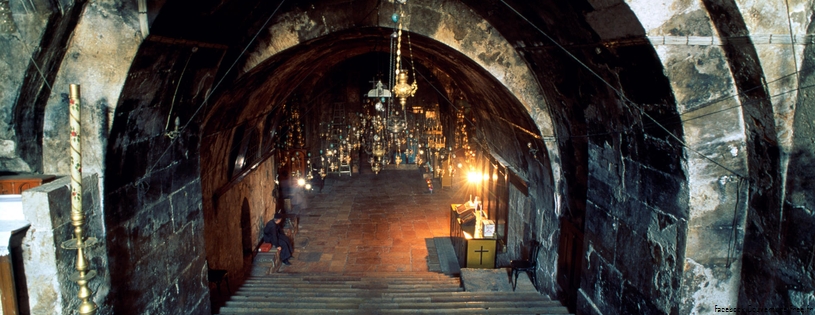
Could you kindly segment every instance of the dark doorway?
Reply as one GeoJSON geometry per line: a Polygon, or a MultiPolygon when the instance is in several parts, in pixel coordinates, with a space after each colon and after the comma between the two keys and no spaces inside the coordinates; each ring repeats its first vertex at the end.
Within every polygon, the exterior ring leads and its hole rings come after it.
{"type": "MultiPolygon", "coordinates": [[[[244,198],[243,200],[240,217],[240,221],[242,240],[242,245],[244,260],[249,260],[248,264],[252,264],[251,263],[253,248],[252,231],[250,213],[250,207],[248,199],[244,198]]],[[[245,261],[245,266],[247,263],[245,261]]]]}
{"type": "Polygon", "coordinates": [[[580,272],[582,263],[583,243],[583,232],[570,220],[565,218],[561,220],[561,231],[558,258],[558,270],[557,283],[562,289],[564,295],[561,300],[571,313],[576,311],[577,296],[580,283],[580,272]]]}

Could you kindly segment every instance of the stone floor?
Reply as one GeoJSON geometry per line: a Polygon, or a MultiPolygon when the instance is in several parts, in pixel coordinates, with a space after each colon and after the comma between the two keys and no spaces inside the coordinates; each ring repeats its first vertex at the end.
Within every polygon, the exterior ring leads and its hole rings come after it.
{"type": "Polygon", "coordinates": [[[391,170],[385,169],[377,175],[367,172],[350,176],[333,174],[328,175],[322,191],[312,191],[296,194],[292,199],[292,208],[290,212],[300,215],[300,228],[294,244],[295,250],[291,265],[282,267],[278,272],[337,272],[341,273],[370,272],[435,271],[429,269],[428,258],[428,247],[434,237],[449,237],[449,203],[461,203],[466,198],[462,189],[448,188],[440,189],[438,181],[434,181],[434,189],[431,193],[419,170],[391,170]]]}

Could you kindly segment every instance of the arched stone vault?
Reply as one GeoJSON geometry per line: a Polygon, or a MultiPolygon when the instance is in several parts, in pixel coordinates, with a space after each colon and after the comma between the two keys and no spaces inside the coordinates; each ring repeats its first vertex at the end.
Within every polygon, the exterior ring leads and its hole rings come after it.
{"type": "Polygon", "coordinates": [[[658,7],[647,1],[629,1],[629,5],[646,27],[646,34],[659,54],[677,99],[686,134],[690,192],[690,217],[684,281],[689,290],[683,298],[683,312],[707,312],[714,305],[763,305],[755,296],[765,296],[766,290],[753,282],[766,281],[766,271],[758,261],[771,259],[755,252],[766,242],[773,243],[772,236],[758,236],[756,231],[750,233],[750,225],[758,225],[760,230],[782,221],[784,190],[793,121],[789,116],[794,110],[803,51],[812,8],[803,1],[738,1],[724,2],[702,1],[698,3],[674,1],[658,7]],[[701,86],[694,82],[709,82],[707,76],[718,77],[719,86],[701,86]],[[693,65],[686,58],[693,55],[709,56],[693,65]],[[708,157],[736,172],[713,165],[708,157]],[[749,182],[756,182],[764,187],[752,190],[749,182]],[[746,251],[745,266],[742,271],[742,250],[746,251]]]}
{"type": "MultiPolygon", "coordinates": [[[[493,141],[489,149],[521,176],[539,186],[546,196],[539,202],[538,211],[549,216],[550,227],[534,238],[550,240],[545,244],[554,252],[557,247],[557,216],[553,210],[560,182],[554,174],[559,174],[558,148],[554,143],[552,123],[538,80],[513,48],[492,26],[461,3],[453,1],[443,3],[415,1],[409,3],[405,9],[406,33],[403,37],[403,56],[408,57],[407,32],[411,32],[411,43],[415,60],[436,72],[446,73],[455,83],[454,89],[462,90],[472,104],[496,120],[490,126],[505,125],[504,121],[513,122],[519,129],[509,135],[532,132],[547,141],[535,145],[547,151],[539,154],[544,160],[542,174],[520,166],[527,143],[493,141]]],[[[281,82],[301,82],[311,75],[325,71],[341,60],[366,52],[378,44],[380,50],[387,51],[381,41],[389,36],[395,26],[389,19],[394,8],[385,3],[363,22],[352,18],[352,9],[363,12],[373,12],[375,7],[357,8],[328,6],[332,11],[320,6],[292,9],[278,14],[267,28],[268,32],[261,30],[256,43],[249,51],[241,68],[246,74],[239,74],[241,88],[236,88],[220,99],[227,103],[216,103],[205,123],[205,138],[214,132],[226,131],[235,124],[259,119],[274,106],[283,102],[287,92],[278,87],[281,82]],[[239,117],[233,121],[224,121],[220,117],[239,117]]],[[[555,255],[551,255],[547,273],[554,274],[555,255]]],[[[421,88],[429,89],[427,82],[419,81],[421,88]]],[[[443,91],[451,86],[434,87],[443,91]]],[[[455,101],[453,94],[443,96],[455,101]]],[[[208,204],[205,187],[204,204],[208,204]]],[[[222,146],[220,152],[226,152],[228,148],[222,146]]],[[[483,126],[482,130],[490,130],[489,126],[483,126]]],[[[557,292],[553,285],[549,290],[557,292]]]]}
{"type": "MultiPolygon", "coordinates": [[[[551,119],[537,80],[509,43],[488,23],[474,14],[460,2],[450,1],[441,4],[431,1],[415,1],[408,4],[404,10],[406,17],[405,31],[425,36],[436,42],[446,45],[467,57],[485,70],[508,89],[520,102],[532,118],[543,136],[549,138],[554,137],[551,119]],[[472,29],[480,30],[476,32],[463,31],[472,29]]],[[[395,12],[391,5],[384,4],[372,14],[364,21],[356,21],[348,17],[354,14],[343,10],[359,9],[352,7],[328,7],[333,10],[328,14],[316,8],[309,10],[296,9],[279,14],[269,26],[268,31],[262,30],[256,44],[247,53],[241,69],[248,72],[278,53],[295,46],[348,29],[370,26],[377,26],[391,29],[396,26],[390,19],[390,13],[395,12]]],[[[421,51],[421,40],[414,38],[417,48],[416,55],[420,63],[423,55],[433,55],[431,50],[421,51]]],[[[442,47],[429,47],[429,49],[445,49],[442,47]]],[[[335,56],[328,55],[320,58],[331,58],[335,56]]],[[[368,45],[375,41],[370,39],[368,45]]]]}

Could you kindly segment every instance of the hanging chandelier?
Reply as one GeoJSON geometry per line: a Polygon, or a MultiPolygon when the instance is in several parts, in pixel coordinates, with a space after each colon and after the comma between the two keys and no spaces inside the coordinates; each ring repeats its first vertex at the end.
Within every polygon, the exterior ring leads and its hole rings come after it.
{"type": "MultiPolygon", "coordinates": [[[[393,87],[393,91],[394,97],[398,98],[404,113],[408,97],[413,97],[417,90],[417,84],[415,78],[415,67],[414,70],[414,79],[412,83],[408,85],[408,76],[407,71],[401,69],[401,38],[403,25],[401,20],[398,25],[397,38],[397,44],[395,69],[396,83],[393,87]]],[[[411,66],[412,64],[412,47],[409,47],[411,56],[411,66]]]]}
{"type": "Polygon", "coordinates": [[[371,170],[377,175],[387,163],[386,158],[387,151],[383,143],[385,140],[385,133],[386,127],[388,121],[383,117],[387,111],[384,103],[393,103],[388,100],[392,97],[391,92],[385,87],[381,81],[378,81],[374,88],[369,91],[366,96],[376,102],[373,113],[369,113],[366,119],[363,120],[362,127],[367,129],[366,133],[371,138],[367,145],[372,155],[369,160],[371,166],[371,170]]]}

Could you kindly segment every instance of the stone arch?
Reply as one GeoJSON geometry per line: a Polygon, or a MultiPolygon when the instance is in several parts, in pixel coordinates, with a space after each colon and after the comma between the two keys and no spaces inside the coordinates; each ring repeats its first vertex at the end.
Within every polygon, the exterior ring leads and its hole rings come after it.
{"type": "MultiPolygon", "coordinates": [[[[578,199],[576,203],[583,203],[583,209],[575,214],[581,230],[584,223],[589,171],[602,171],[589,168],[592,156],[600,156],[626,150],[638,151],[651,149],[650,145],[657,146],[656,150],[669,155],[677,150],[661,140],[649,143],[641,137],[622,140],[609,135],[603,138],[606,145],[595,145],[590,153],[588,142],[584,137],[588,133],[587,120],[602,121],[594,129],[599,130],[606,124],[639,124],[642,118],[628,110],[622,101],[598,101],[599,105],[594,105],[590,95],[606,97],[614,94],[599,83],[594,83],[584,87],[582,81],[595,79],[582,68],[579,74],[567,73],[566,67],[560,68],[563,73],[551,73],[539,63],[534,68],[530,65],[534,59],[523,59],[511,44],[505,39],[486,21],[469,25],[458,22],[469,19],[455,19],[453,14],[475,15],[467,7],[457,2],[444,3],[440,12],[428,9],[426,2],[419,2],[413,7],[414,13],[423,9],[422,16],[428,16],[431,22],[409,27],[411,33],[424,35],[454,51],[462,54],[468,59],[487,71],[489,77],[495,78],[523,104],[524,114],[532,119],[547,141],[545,146],[549,153],[548,158],[555,187],[549,190],[555,199],[560,198],[561,190],[557,186],[562,184],[560,150],[565,147],[575,146],[568,158],[576,157],[576,162],[566,161],[576,165],[571,171],[583,180],[574,184],[576,192],[568,197],[578,199]],[[570,109],[568,114],[560,114],[557,135],[555,130],[556,124],[552,122],[552,110],[545,104],[564,100],[560,93],[586,94],[582,97],[583,104],[563,104],[557,106],[558,110],[578,105],[577,109],[570,109]],[[486,43],[499,48],[502,53],[497,55],[485,53],[486,45],[478,46],[475,42],[486,43]],[[568,77],[561,82],[546,81],[546,74],[564,74],[568,77]],[[612,113],[619,114],[622,118],[603,113],[604,106],[608,106],[612,113]],[[476,29],[484,32],[465,32],[466,29],[476,29]],[[522,75],[510,76],[517,70],[522,75]],[[476,40],[469,36],[483,36],[476,40]],[[582,126],[570,129],[573,124],[582,126]],[[543,87],[545,81],[547,92],[543,87]]],[[[349,21],[335,19],[346,15],[338,14],[321,22],[319,10],[309,12],[293,10],[276,19],[281,22],[269,27],[269,34],[262,37],[242,66],[244,83],[259,80],[263,73],[269,74],[265,67],[284,63],[301,45],[307,45],[314,50],[319,50],[320,40],[330,35],[339,37],[350,32],[359,32],[365,28],[349,21]]],[[[557,250],[560,211],[547,215],[540,237],[547,240],[550,248],[557,250]]],[[[272,86],[281,82],[305,80],[310,65],[301,64],[302,73],[284,75],[277,73],[281,78],[272,78],[267,86],[272,86]]],[[[658,113],[662,118],[674,119],[677,111],[673,102],[648,108],[649,113],[658,113]]],[[[647,76],[625,72],[622,78],[617,78],[624,87],[634,87],[636,79],[647,76]]],[[[648,187],[651,200],[642,200],[643,204],[649,202],[663,202],[659,198],[672,199],[661,195],[656,189],[648,187]]],[[[556,256],[551,262],[546,262],[545,273],[553,278],[558,271],[555,265],[556,256]]],[[[651,96],[646,88],[638,87],[635,94],[644,95],[642,99],[651,100],[665,95],[651,96]]],[[[650,62],[657,59],[652,51],[634,51],[629,54],[646,56],[650,62]]],[[[264,95],[260,92],[245,99],[265,98],[280,102],[280,96],[264,95]]],[[[211,125],[207,124],[205,133],[216,132],[226,127],[216,122],[211,125]]],[[[569,200],[536,206],[536,212],[553,208],[569,200]]],[[[663,251],[679,251],[684,240],[679,240],[680,245],[669,248],[654,246],[661,256],[663,251]]],[[[239,122],[255,119],[243,112],[231,113],[239,117],[239,122]]],[[[558,293],[557,285],[552,280],[547,286],[547,293],[554,294],[558,293]]],[[[680,166],[672,164],[663,166],[670,172],[679,172],[680,166]]],[[[670,226],[677,222],[673,216],[662,214],[662,220],[671,221],[670,226]]],[[[393,27],[381,20],[367,22],[373,25],[393,27]]],[[[215,109],[210,117],[220,117],[224,115],[223,109],[215,109]]],[[[684,183],[677,183],[671,192],[682,192],[684,183]]],[[[647,67],[655,73],[662,72],[652,63],[647,67]]],[[[616,172],[624,174],[627,166],[618,165],[616,172]]],[[[645,164],[654,163],[659,158],[649,156],[645,164]]],[[[643,173],[654,174],[654,169],[642,167],[643,173]]],[[[654,84],[664,90],[665,81],[659,81],[654,84]]],[[[669,305],[676,298],[672,296],[663,301],[669,305]]],[[[619,176],[613,180],[622,182],[628,179],[619,176]]],[[[657,218],[661,213],[655,211],[651,215],[657,218]]],[[[608,52],[602,58],[613,59],[608,52]]],[[[674,255],[673,265],[680,264],[674,255]]],[[[517,151],[522,152],[523,147],[514,147],[517,151]]],[[[628,162],[622,159],[616,165],[628,162]]],[[[583,244],[582,238],[575,243],[583,244]]],[[[654,180],[644,174],[645,179],[654,180]]],[[[675,227],[681,229],[681,222],[675,227]]],[[[608,161],[596,161],[612,164],[608,161]]],[[[568,60],[562,57],[560,61],[568,60]]],[[[583,255],[582,249],[578,254],[583,255]]],[[[314,55],[321,54],[309,52],[314,55]]],[[[684,208],[676,210],[681,212],[684,208]]]]}
{"type": "MultiPolygon", "coordinates": [[[[774,286],[764,286],[768,290],[781,285],[790,289],[781,292],[776,299],[784,300],[796,307],[815,307],[815,281],[812,270],[815,265],[815,238],[815,234],[808,232],[815,229],[815,219],[811,214],[815,206],[815,199],[813,195],[815,179],[811,174],[815,174],[815,145],[812,141],[815,131],[815,98],[813,94],[799,91],[797,96],[792,125],[791,147],[789,164],[786,170],[786,181],[783,210],[786,218],[782,222],[782,240],[786,248],[780,253],[778,262],[765,267],[769,272],[783,268],[790,270],[796,270],[795,277],[786,278],[774,277],[773,282],[774,286]],[[797,270],[807,270],[810,272],[797,272],[797,270]]],[[[815,85],[815,47],[810,44],[803,49],[803,58],[800,64],[799,89],[808,89],[815,85]]],[[[806,29],[808,34],[815,32],[815,22],[811,22],[806,29]]],[[[762,292],[764,296],[771,292],[762,292]]],[[[813,12],[810,21],[815,17],[813,12]]],[[[754,305],[760,302],[753,300],[754,305]]]]}
{"type": "MultiPolygon", "coordinates": [[[[544,137],[554,137],[553,123],[538,80],[510,43],[505,40],[488,22],[478,16],[463,3],[456,1],[446,1],[440,7],[436,1],[420,1],[408,1],[406,8],[409,14],[420,16],[405,27],[405,31],[431,38],[462,54],[483,68],[515,95],[533,120],[544,137]],[[477,29],[483,32],[464,32],[469,29],[477,29]]],[[[391,4],[382,3],[376,15],[360,23],[351,19],[342,19],[354,15],[344,7],[325,15],[319,9],[309,11],[296,9],[279,15],[267,30],[248,53],[241,68],[243,72],[247,73],[271,57],[287,49],[336,32],[369,26],[393,29],[396,25],[390,19],[389,9],[394,10],[391,4]]],[[[550,152],[557,149],[546,147],[550,152]]]]}
{"type": "MultiPolygon", "coordinates": [[[[491,25],[463,3],[456,1],[409,1],[405,10],[411,15],[419,17],[408,23],[404,29],[413,36],[415,50],[417,37],[422,36],[436,42],[443,51],[451,50],[461,55],[453,58],[465,58],[482,69],[484,74],[495,79],[519,101],[525,115],[535,123],[530,129],[541,134],[546,141],[540,144],[548,153],[539,155],[547,159],[544,174],[554,174],[550,176],[523,174],[526,179],[545,177],[554,179],[554,189],[547,196],[556,196],[560,188],[558,146],[553,143],[554,135],[553,123],[538,78],[510,43],[491,25]],[[474,33],[467,30],[479,30],[474,33]]],[[[301,45],[314,46],[320,39],[345,33],[364,31],[373,27],[391,31],[396,25],[389,21],[393,3],[381,2],[381,9],[363,19],[354,19],[350,7],[340,6],[327,8],[322,6],[303,8],[294,7],[275,16],[271,25],[261,32],[256,44],[247,52],[247,57],[240,64],[242,81],[249,81],[270,64],[279,64],[288,51],[301,45]]],[[[279,82],[303,80],[302,74],[296,74],[286,79],[273,79],[269,86],[279,82]]],[[[217,126],[207,123],[205,133],[220,130],[225,126],[217,126]]],[[[553,210],[557,205],[553,200],[539,207],[553,210]]],[[[254,98],[274,99],[276,103],[283,100],[257,94],[254,98]]],[[[210,117],[220,117],[224,114],[215,109],[210,117]]],[[[255,119],[235,113],[240,116],[239,120],[255,119]]],[[[382,36],[387,38],[389,32],[383,32],[382,36]]],[[[525,150],[521,145],[513,149],[525,150]]],[[[309,69],[307,64],[300,69],[309,69]]]]}
{"type": "Polygon", "coordinates": [[[796,67],[795,62],[805,55],[803,45],[789,45],[803,40],[808,21],[801,21],[803,16],[811,16],[813,11],[798,3],[765,2],[749,4],[736,1],[675,2],[665,6],[654,6],[647,1],[626,1],[645,27],[645,34],[659,54],[676,97],[689,147],[686,151],[690,200],[688,243],[685,253],[684,286],[688,288],[680,303],[681,313],[710,311],[714,305],[759,305],[780,303],[754,300],[771,290],[765,279],[776,267],[758,267],[772,265],[772,257],[749,252],[767,247],[778,249],[791,244],[779,244],[781,238],[768,239],[749,227],[757,224],[763,232],[777,230],[786,210],[776,211],[764,209],[778,209],[784,197],[784,181],[791,183],[793,179],[785,179],[787,155],[794,145],[790,144],[793,130],[789,117],[791,112],[800,114],[795,103],[802,104],[795,90],[798,82],[793,73],[806,68],[801,64],[796,67]],[[730,170],[718,166],[705,157],[710,157],[730,170]],[[764,292],[754,292],[745,294],[745,288],[764,292]],[[713,277],[726,272],[731,277],[713,277]]]}
{"type": "MultiPolygon", "coordinates": [[[[222,146],[228,140],[220,136],[241,123],[256,124],[286,100],[286,92],[275,91],[275,87],[282,85],[292,86],[289,82],[303,82],[307,86],[311,86],[309,75],[315,69],[324,69],[335,65],[326,61],[341,52],[344,59],[370,51],[358,42],[370,42],[378,38],[387,38],[392,28],[364,27],[338,31],[306,41],[270,55],[247,72],[226,92],[219,96],[205,121],[204,134],[214,139],[212,145],[204,143],[204,147],[222,146]],[[221,117],[236,117],[233,121],[218,119],[221,117]]],[[[557,220],[543,219],[555,215],[556,178],[553,164],[558,160],[551,156],[558,149],[543,140],[539,133],[540,126],[535,119],[506,86],[498,81],[489,69],[482,67],[475,61],[446,45],[428,37],[412,33],[414,54],[424,56],[437,55],[435,61],[442,64],[426,75],[445,75],[469,82],[470,92],[476,93],[474,99],[506,105],[502,107],[495,105],[481,104],[482,108],[494,108],[494,115],[502,116],[503,120],[495,119],[498,124],[508,121],[521,129],[507,133],[506,137],[530,139],[524,141],[500,143],[500,151],[509,163],[518,166],[512,171],[519,172],[524,179],[534,183],[537,194],[543,196],[530,211],[534,220],[548,223],[556,230],[557,220]],[[537,155],[538,163],[531,159],[527,142],[542,150],[537,155]],[[472,86],[481,86],[483,91],[475,91],[472,86]],[[448,75],[437,69],[451,69],[448,75]],[[543,215],[544,210],[551,214],[543,215]]],[[[494,128],[486,123],[480,132],[489,133],[494,128]]],[[[551,239],[548,232],[543,235],[528,235],[541,239],[551,239]]],[[[204,205],[209,204],[205,186],[204,205]]],[[[485,115],[482,121],[492,121],[485,115]]],[[[441,93],[451,93],[442,89],[441,93]]],[[[528,233],[537,234],[536,230],[528,233]]]]}
{"type": "MultiPolygon", "coordinates": [[[[508,42],[483,19],[478,19],[474,13],[461,3],[452,1],[441,6],[442,11],[432,10],[433,2],[417,1],[408,5],[412,11],[432,14],[431,23],[415,23],[415,27],[405,29],[415,35],[424,35],[462,54],[483,68],[517,97],[544,137],[548,139],[553,137],[552,123],[537,80],[525,63],[508,42]],[[479,38],[460,38],[453,34],[469,28],[481,29],[479,38]],[[463,19],[452,18],[453,14],[463,14],[467,17],[463,19]],[[462,22],[474,19],[481,23],[463,24],[462,22]],[[488,55],[489,50],[501,52],[488,55]]],[[[390,18],[381,17],[364,22],[360,26],[350,19],[344,21],[330,20],[333,18],[352,15],[346,12],[332,12],[331,16],[325,15],[331,26],[322,27],[314,17],[323,17],[319,11],[292,10],[275,16],[275,22],[264,31],[243,61],[241,76],[246,77],[257,71],[259,65],[268,64],[271,59],[287,49],[303,44],[310,45],[314,40],[343,32],[372,26],[393,29],[395,25],[385,22],[390,18]]],[[[547,146],[547,150],[557,152],[557,147],[551,148],[547,146]]],[[[379,15],[386,15],[380,11],[379,15]]]]}

